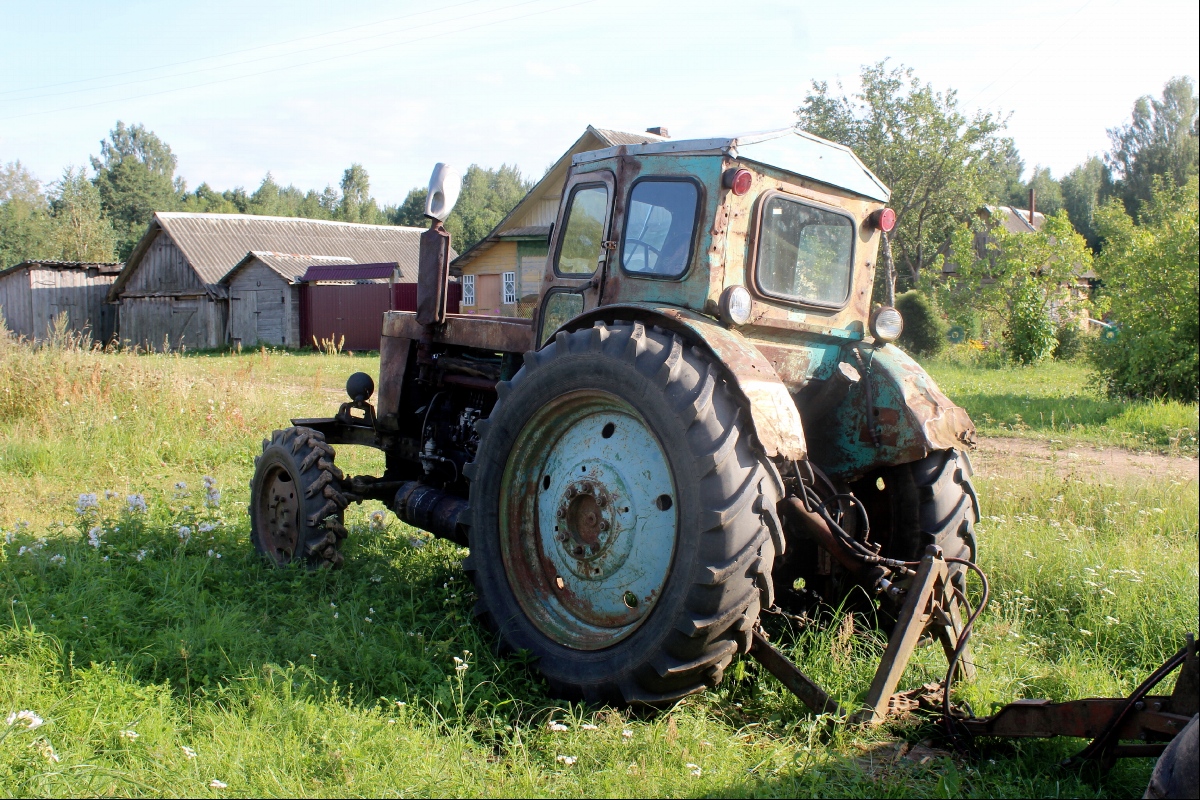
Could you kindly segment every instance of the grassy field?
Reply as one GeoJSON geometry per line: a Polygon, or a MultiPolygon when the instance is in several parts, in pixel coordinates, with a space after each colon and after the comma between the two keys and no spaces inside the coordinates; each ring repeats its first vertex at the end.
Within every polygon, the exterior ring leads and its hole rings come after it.
{"type": "MultiPolygon", "coordinates": [[[[1145,759],[1123,763],[1100,782],[1055,766],[1079,741],[1040,741],[999,744],[974,760],[935,753],[927,762],[883,757],[896,739],[917,743],[932,733],[919,721],[875,731],[839,730],[823,740],[819,723],[752,661],[739,662],[721,687],[656,715],[555,704],[522,663],[493,657],[488,639],[471,622],[472,593],[458,565],[463,551],[399,524],[371,525],[368,506],[351,508],[345,568],[335,572],[268,569],[248,551],[245,489],[260,440],[292,416],[328,414],[341,399],[343,378],[355,369],[376,370],[373,358],[279,353],[188,356],[97,354],[64,347],[36,350],[0,344],[0,582],[9,610],[0,625],[0,714],[30,710],[37,716],[0,725],[0,792],[13,795],[362,795],[1103,796],[1141,794],[1151,767],[1145,759]]],[[[978,477],[986,517],[980,529],[981,561],[997,593],[976,638],[980,679],[961,694],[979,711],[1019,697],[1068,698],[1126,692],[1197,628],[1197,484],[1193,481],[1106,481],[1087,474],[1033,471],[1016,478],[978,477]]],[[[1057,365],[1011,373],[934,364],[931,371],[988,433],[1007,434],[1018,413],[1026,434],[1194,453],[1196,408],[1112,407],[1088,392],[1082,371],[1057,365]],[[1194,438],[1158,433],[1176,422],[1194,438]],[[1057,414],[1073,400],[1070,429],[1057,414]]],[[[836,629],[799,632],[789,641],[801,666],[845,702],[863,696],[882,644],[879,635],[841,636],[836,629]]],[[[924,648],[904,681],[908,687],[939,678],[941,654],[924,648]]],[[[337,461],[351,473],[380,469],[379,456],[343,447],[337,461]]]]}

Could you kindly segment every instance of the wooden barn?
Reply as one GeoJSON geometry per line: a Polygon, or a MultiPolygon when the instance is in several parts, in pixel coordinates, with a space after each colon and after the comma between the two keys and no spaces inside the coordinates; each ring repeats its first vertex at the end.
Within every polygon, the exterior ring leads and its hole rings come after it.
{"type": "MultiPolygon", "coordinates": [[[[232,342],[229,286],[223,281],[254,252],[312,254],[324,258],[346,258],[355,263],[396,262],[416,269],[421,229],[305,219],[232,214],[157,212],[110,291],[109,300],[119,304],[119,337],[126,342],[156,347],[216,348],[232,342]]],[[[288,287],[288,278],[266,264],[254,281],[254,290],[288,287]],[[265,277],[264,288],[256,284],[265,277]]],[[[280,337],[299,330],[289,321],[280,323],[280,337]]],[[[305,267],[318,262],[307,254],[305,267]]],[[[287,306],[285,291],[280,306],[287,306]]]]}
{"type": "Polygon", "coordinates": [[[97,263],[44,260],[23,262],[0,272],[0,310],[9,330],[18,335],[33,339],[43,339],[57,315],[66,314],[71,331],[89,334],[94,340],[107,343],[116,331],[116,309],[104,301],[122,266],[120,263],[97,263]]]}
{"type": "Polygon", "coordinates": [[[314,265],[351,264],[353,259],[343,256],[298,255],[264,251],[251,251],[222,279],[229,292],[229,342],[236,346],[252,346],[259,343],[263,344],[294,347],[308,343],[301,330],[301,280],[308,268],[314,265]]]}
{"type": "Polygon", "coordinates": [[[632,134],[589,126],[582,136],[562,155],[522,200],[485,238],[459,256],[451,265],[453,273],[462,277],[462,313],[531,317],[546,265],[550,227],[556,217],[567,172],[574,154],[625,144],[641,144],[665,140],[667,133],[664,128],[652,128],[643,133],[632,134]]]}

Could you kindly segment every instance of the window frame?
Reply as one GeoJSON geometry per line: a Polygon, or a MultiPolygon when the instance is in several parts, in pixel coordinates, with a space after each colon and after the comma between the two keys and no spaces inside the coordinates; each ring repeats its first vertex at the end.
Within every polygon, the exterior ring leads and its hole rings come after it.
{"type": "Polygon", "coordinates": [[[501,274],[501,295],[502,305],[512,305],[518,302],[516,271],[503,271],[501,274]],[[509,290],[511,286],[511,295],[509,290]]]}
{"type": "Polygon", "coordinates": [[[753,238],[750,247],[749,283],[755,294],[765,299],[798,307],[837,311],[845,309],[850,303],[854,295],[854,283],[857,271],[856,262],[858,242],[858,220],[845,209],[806,197],[802,197],[772,188],[760,195],[754,217],[753,238]],[[830,303],[817,300],[803,299],[767,291],[761,284],[758,268],[763,238],[763,227],[766,207],[777,197],[799,204],[837,215],[849,221],[851,236],[848,279],[845,299],[838,303],[830,303]]]}
{"type": "Polygon", "coordinates": [[[566,212],[561,230],[554,245],[552,268],[555,277],[571,280],[589,280],[597,274],[601,261],[606,259],[603,243],[610,227],[613,208],[613,187],[605,180],[581,180],[572,186],[564,208],[566,212]],[[603,187],[607,196],[607,205],[602,223],[601,256],[597,260],[591,273],[573,273],[563,272],[559,269],[562,246],[569,226],[574,200],[580,191],[603,187]]]}
{"type": "Polygon", "coordinates": [[[646,175],[639,177],[632,182],[625,199],[621,232],[616,255],[621,274],[633,278],[664,281],[683,281],[690,273],[705,205],[705,186],[694,176],[668,175],[646,175]],[[625,266],[623,257],[627,231],[631,216],[630,211],[634,192],[639,184],[645,182],[684,182],[692,184],[696,190],[696,207],[692,222],[692,228],[687,257],[682,271],[673,275],[664,275],[628,270],[625,266]]]}
{"type": "MultiPolygon", "coordinates": [[[[544,346],[548,342],[550,337],[558,328],[553,331],[544,331],[546,319],[546,312],[554,296],[562,294],[572,294],[580,296],[582,307],[579,316],[588,311],[582,289],[575,287],[552,287],[545,293],[538,310],[537,327],[538,347],[544,346]]],[[[576,318],[571,316],[567,321],[576,318]]]]}
{"type": "Polygon", "coordinates": [[[476,287],[475,274],[465,274],[461,276],[462,278],[462,294],[460,300],[460,305],[474,307],[476,303],[476,287]]]}

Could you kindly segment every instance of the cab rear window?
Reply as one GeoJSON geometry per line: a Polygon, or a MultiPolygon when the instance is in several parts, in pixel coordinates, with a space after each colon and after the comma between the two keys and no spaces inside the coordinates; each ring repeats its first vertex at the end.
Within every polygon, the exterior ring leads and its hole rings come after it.
{"type": "Polygon", "coordinates": [[[631,191],[621,251],[621,264],[625,271],[645,277],[676,278],[686,272],[689,264],[698,210],[699,192],[696,184],[689,180],[665,179],[642,179],[635,183],[631,191]]]}
{"type": "Polygon", "coordinates": [[[755,272],[758,289],[765,295],[803,304],[838,307],[845,304],[849,298],[855,228],[853,220],[848,216],[802,202],[783,195],[767,197],[761,218],[755,272]]]}

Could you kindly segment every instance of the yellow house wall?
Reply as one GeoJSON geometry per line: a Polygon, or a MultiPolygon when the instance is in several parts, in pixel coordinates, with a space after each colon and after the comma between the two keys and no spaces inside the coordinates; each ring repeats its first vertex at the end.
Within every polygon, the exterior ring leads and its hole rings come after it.
{"type": "MultiPolygon", "coordinates": [[[[517,260],[517,242],[501,241],[493,244],[462,268],[462,275],[497,275],[510,271],[518,273],[518,298],[522,296],[521,278],[517,260]]],[[[477,306],[461,306],[461,312],[469,314],[499,314],[507,316],[518,316],[518,304],[502,304],[496,310],[477,306]]]]}

